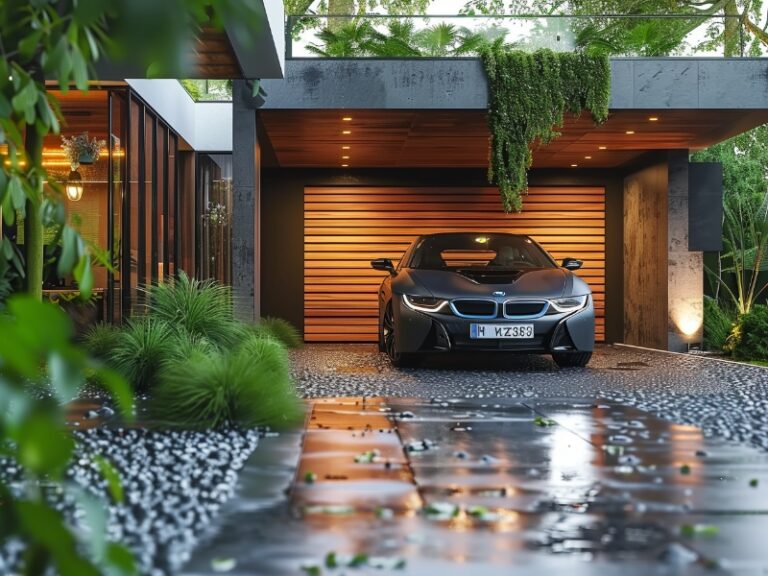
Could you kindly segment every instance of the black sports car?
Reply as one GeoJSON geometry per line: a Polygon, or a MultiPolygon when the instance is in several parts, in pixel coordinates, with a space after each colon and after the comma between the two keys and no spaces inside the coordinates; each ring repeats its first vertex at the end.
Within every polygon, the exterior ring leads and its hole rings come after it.
{"type": "Polygon", "coordinates": [[[594,345],[595,322],[592,295],[588,284],[570,271],[581,268],[582,261],[567,257],[560,266],[535,240],[523,235],[496,233],[442,233],[420,236],[407,249],[396,269],[389,259],[382,258],[371,261],[373,269],[389,272],[379,288],[379,348],[387,353],[394,366],[412,365],[423,353],[455,351],[498,351],[528,353],[550,353],[559,366],[585,366],[590,360],[594,345]]]}

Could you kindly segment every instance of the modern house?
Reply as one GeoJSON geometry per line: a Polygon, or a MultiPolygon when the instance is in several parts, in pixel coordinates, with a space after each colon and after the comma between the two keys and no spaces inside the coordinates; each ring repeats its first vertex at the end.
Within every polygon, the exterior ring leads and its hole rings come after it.
{"type": "MultiPolygon", "coordinates": [[[[110,141],[108,161],[84,180],[86,188],[77,206],[97,243],[115,247],[121,264],[115,273],[101,275],[110,320],[129,314],[138,284],[165,279],[180,268],[201,276],[213,276],[232,283],[240,317],[279,316],[301,327],[308,342],[374,342],[377,334],[377,287],[382,277],[367,264],[376,256],[397,259],[416,234],[440,231],[514,231],[532,235],[557,258],[578,257],[586,263],[580,272],[595,294],[599,340],[674,350],[701,342],[704,274],[703,251],[719,249],[722,183],[717,165],[689,163],[689,150],[701,149],[768,121],[768,60],[745,58],[618,58],[611,61],[612,88],[609,120],[597,127],[588,115],[568,119],[559,138],[536,152],[522,213],[504,214],[497,192],[487,181],[489,134],[486,121],[489,88],[478,58],[351,59],[285,58],[280,4],[269,0],[258,50],[248,53],[221,34],[200,34],[198,78],[234,78],[232,103],[194,103],[175,80],[126,80],[81,97],[73,92],[63,98],[68,133],[85,131],[110,141]],[[267,96],[254,96],[247,79],[259,78],[267,96]]],[[[129,72],[108,70],[105,79],[129,78],[129,72]]],[[[53,160],[58,142],[45,143],[53,160]]]]}

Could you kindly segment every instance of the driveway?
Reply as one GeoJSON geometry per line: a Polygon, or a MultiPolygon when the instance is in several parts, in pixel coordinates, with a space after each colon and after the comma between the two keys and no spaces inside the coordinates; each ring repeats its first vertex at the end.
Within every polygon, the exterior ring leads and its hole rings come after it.
{"type": "Polygon", "coordinates": [[[554,397],[603,398],[634,406],[675,422],[700,426],[705,435],[737,440],[768,450],[768,368],[739,364],[691,355],[672,354],[623,346],[599,345],[588,368],[558,369],[547,356],[480,355],[433,357],[418,369],[394,369],[374,345],[311,345],[293,353],[294,373],[301,393],[309,398],[348,396],[378,396],[424,398],[550,398],[554,397]]]}

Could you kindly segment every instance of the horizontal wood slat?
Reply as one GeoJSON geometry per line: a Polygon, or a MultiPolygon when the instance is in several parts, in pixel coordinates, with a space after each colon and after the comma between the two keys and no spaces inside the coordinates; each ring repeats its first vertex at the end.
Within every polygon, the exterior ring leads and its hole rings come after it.
{"type": "Polygon", "coordinates": [[[304,210],[304,277],[305,339],[309,342],[375,342],[377,338],[378,306],[377,292],[384,275],[370,268],[369,260],[379,257],[388,257],[396,263],[413,238],[423,233],[457,231],[480,232],[510,232],[528,234],[538,241],[558,260],[568,256],[583,259],[584,267],[577,273],[589,283],[593,291],[596,314],[596,338],[604,341],[605,321],[605,193],[603,188],[536,187],[530,189],[521,214],[504,214],[495,188],[424,188],[318,187],[305,189],[304,210]]]}

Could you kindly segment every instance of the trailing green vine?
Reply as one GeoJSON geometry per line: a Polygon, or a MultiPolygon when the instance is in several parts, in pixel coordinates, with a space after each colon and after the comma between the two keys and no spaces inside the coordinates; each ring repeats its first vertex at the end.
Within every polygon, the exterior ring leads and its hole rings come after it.
{"type": "Polygon", "coordinates": [[[562,126],[565,112],[578,116],[584,110],[588,110],[597,124],[607,119],[610,93],[610,68],[607,56],[589,55],[581,52],[569,53],[556,53],[550,50],[541,50],[531,53],[511,49],[498,42],[484,48],[481,53],[489,84],[489,101],[488,122],[491,135],[491,149],[488,175],[489,181],[499,187],[505,211],[522,211],[522,195],[527,192],[527,173],[532,161],[532,147],[547,144],[559,135],[558,129],[562,126]]]}

